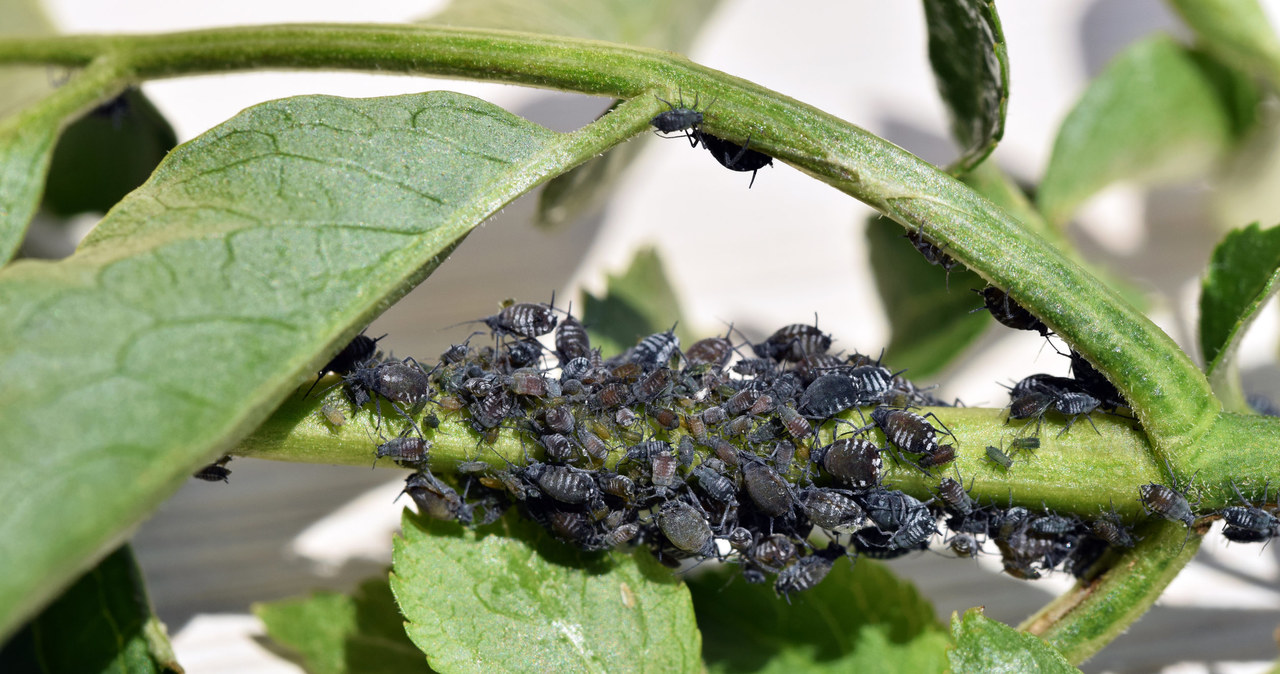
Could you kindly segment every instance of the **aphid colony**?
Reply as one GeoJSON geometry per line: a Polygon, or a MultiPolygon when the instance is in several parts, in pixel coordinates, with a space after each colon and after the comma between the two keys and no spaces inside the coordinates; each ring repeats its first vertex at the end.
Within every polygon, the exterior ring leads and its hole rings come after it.
{"type": "MultiPolygon", "coordinates": [[[[937,419],[914,409],[947,404],[868,356],[830,354],[832,338],[811,324],[787,325],[758,344],[735,344],[728,336],[703,339],[682,350],[673,329],[647,336],[626,352],[606,360],[591,344],[582,323],[543,304],[512,304],[482,322],[489,328],[492,346],[454,345],[429,369],[412,360],[371,358],[326,369],[342,374],[344,391],[356,410],[373,403],[378,429],[400,422],[405,433],[379,439],[373,454],[415,469],[404,488],[423,514],[476,527],[492,522],[513,505],[563,541],[589,551],[643,544],[668,564],[712,558],[738,564],[749,583],[771,582],[785,596],[817,585],[843,556],[888,559],[923,549],[938,534],[956,555],[972,558],[993,540],[1010,575],[1028,580],[1057,567],[1081,575],[1109,546],[1132,547],[1131,531],[1112,513],[1091,521],[993,503],[977,504],[959,480],[939,476],[934,497],[924,502],[882,481],[885,457],[930,476],[955,458],[955,440],[937,419]],[[462,463],[448,482],[428,470],[431,445],[422,427],[439,425],[439,415],[454,415],[481,435],[474,460],[462,463]],[[510,464],[486,446],[501,429],[514,429],[526,444],[524,459],[510,464]],[[863,406],[873,408],[863,426],[836,416],[863,406]],[[837,433],[831,442],[820,442],[816,428],[834,418],[837,433]],[[554,350],[536,340],[554,331],[554,350]],[[812,542],[820,530],[826,544],[812,542]]],[[[1085,379],[1097,372],[1077,366],[1075,380],[1037,375],[1014,386],[1011,417],[1037,420],[1054,410],[1071,420],[1122,400],[1085,379]],[[1072,402],[1087,390],[1093,407],[1072,402]],[[1020,398],[1038,395],[1021,415],[1020,398]]],[[[1178,491],[1148,484],[1141,495],[1153,513],[1187,522],[1192,515],[1178,491]]],[[[1238,541],[1278,529],[1273,513],[1254,508],[1231,514],[1238,541]]],[[[1036,437],[1015,439],[1010,452],[1035,449],[1036,437]]],[[[331,424],[343,415],[330,403],[321,411],[331,424]]]]}

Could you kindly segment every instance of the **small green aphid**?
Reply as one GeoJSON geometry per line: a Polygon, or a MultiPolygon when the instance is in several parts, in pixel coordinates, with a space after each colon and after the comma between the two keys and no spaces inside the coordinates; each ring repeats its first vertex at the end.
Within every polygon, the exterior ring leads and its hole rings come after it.
{"type": "Polygon", "coordinates": [[[1038,437],[1027,437],[1023,438],[1017,438],[1012,441],[1010,447],[1011,451],[1026,450],[1034,450],[1040,448],[1040,441],[1038,437]]]}
{"type": "Polygon", "coordinates": [[[999,448],[994,446],[987,446],[986,449],[987,460],[1000,465],[1006,470],[1012,467],[1014,461],[999,448]]]}
{"type": "Polygon", "coordinates": [[[340,427],[345,424],[346,418],[342,411],[333,403],[327,403],[321,406],[320,411],[323,417],[334,427],[340,427]]]}

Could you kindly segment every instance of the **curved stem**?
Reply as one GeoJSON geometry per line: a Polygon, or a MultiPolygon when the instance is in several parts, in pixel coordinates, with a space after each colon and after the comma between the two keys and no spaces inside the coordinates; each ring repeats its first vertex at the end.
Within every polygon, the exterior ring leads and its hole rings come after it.
{"type": "Polygon", "coordinates": [[[1220,408],[1201,372],[1170,338],[1120,297],[998,207],[928,163],[862,129],[799,102],[667,52],[597,42],[502,31],[408,26],[332,25],[287,25],[210,30],[147,36],[84,36],[0,40],[0,63],[54,63],[78,66],[106,53],[128,65],[132,77],[140,79],[249,68],[330,68],[429,74],[517,83],[623,98],[635,97],[649,90],[693,91],[717,100],[715,115],[705,120],[706,131],[744,143],[784,161],[861,200],[909,228],[920,229],[951,254],[1030,309],[1111,378],[1128,399],[1161,454],[1177,462],[1176,452],[1210,428],[1220,408]]]}

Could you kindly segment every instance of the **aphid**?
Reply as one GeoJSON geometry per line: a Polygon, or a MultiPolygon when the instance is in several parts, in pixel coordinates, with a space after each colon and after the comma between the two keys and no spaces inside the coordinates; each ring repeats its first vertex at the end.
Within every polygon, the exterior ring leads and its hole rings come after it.
{"type": "Polygon", "coordinates": [[[587,456],[597,463],[603,463],[608,456],[610,449],[607,443],[594,433],[584,426],[579,426],[577,433],[577,437],[587,456]]]}
{"type": "Polygon", "coordinates": [[[683,551],[704,557],[711,557],[716,553],[712,530],[705,516],[686,502],[675,500],[666,502],[657,515],[659,529],[673,546],[683,551]]]}
{"type": "Polygon", "coordinates": [[[984,301],[984,309],[988,310],[994,319],[1001,324],[1013,329],[1035,331],[1042,336],[1047,336],[1050,332],[1047,326],[1038,318],[1012,299],[1002,290],[994,286],[989,286],[981,290],[973,290],[982,296],[984,301]]]}
{"type": "Polygon", "coordinates": [[[688,436],[683,436],[680,440],[677,449],[678,464],[682,467],[687,467],[691,465],[695,454],[695,448],[693,440],[688,436]]]}
{"type": "Polygon", "coordinates": [[[708,365],[721,369],[733,355],[733,345],[728,339],[721,337],[713,337],[700,340],[689,347],[683,354],[688,367],[694,367],[708,365]]]}
{"type": "Polygon", "coordinates": [[[774,445],[773,451],[771,452],[770,457],[775,469],[781,472],[786,472],[789,468],[795,456],[796,448],[795,444],[787,440],[778,440],[774,445]]]}
{"type": "Polygon", "coordinates": [[[751,359],[744,359],[739,361],[733,365],[732,370],[740,375],[761,378],[766,378],[772,376],[778,368],[776,361],[770,358],[755,358],[751,359]]]}
{"type": "Polygon", "coordinates": [[[953,445],[939,445],[934,453],[923,455],[917,462],[918,466],[926,471],[930,468],[945,464],[953,461],[956,457],[955,449],[953,445]]]}
{"type": "Polygon", "coordinates": [[[745,144],[740,146],[733,142],[716,137],[698,130],[697,137],[716,160],[728,169],[741,172],[751,171],[753,175],[749,187],[753,186],[756,173],[760,168],[772,165],[772,157],[754,150],[749,149],[750,137],[745,144]]]}
{"type": "Polygon", "coordinates": [[[754,538],[750,530],[740,526],[733,529],[726,538],[732,548],[740,552],[744,552],[752,545],[754,538]]]}
{"type": "Polygon", "coordinates": [[[771,517],[781,517],[792,510],[794,500],[789,484],[773,469],[758,460],[751,460],[742,465],[743,474],[747,493],[762,512],[771,517]]]}
{"type": "Polygon", "coordinates": [[[950,511],[964,515],[969,514],[976,505],[961,482],[948,477],[942,479],[938,487],[938,493],[940,498],[950,511]]]}
{"type": "Polygon", "coordinates": [[[982,548],[975,537],[967,533],[956,533],[948,541],[949,548],[959,557],[971,558],[976,556],[982,548]]]}
{"type": "Polygon", "coordinates": [[[713,500],[727,504],[736,502],[736,487],[732,481],[724,475],[724,464],[715,459],[709,459],[692,470],[691,474],[700,490],[713,500]]]}
{"type": "Polygon", "coordinates": [[[575,427],[575,420],[571,410],[566,406],[552,406],[545,408],[543,413],[545,422],[548,428],[558,433],[567,435],[573,432],[575,427]]]}
{"type": "Polygon", "coordinates": [[[781,421],[786,432],[793,438],[797,440],[803,440],[813,435],[812,424],[793,407],[788,404],[778,407],[778,417],[781,421]]]}
{"type": "Polygon", "coordinates": [[[460,410],[465,406],[465,402],[459,397],[451,395],[442,395],[435,402],[444,410],[448,412],[455,412],[460,410]]]}
{"type": "Polygon", "coordinates": [[[495,428],[516,409],[515,401],[505,389],[495,389],[482,399],[472,404],[469,408],[472,414],[473,426],[477,426],[477,430],[485,430],[495,428]]]}
{"type": "Polygon", "coordinates": [[[755,417],[761,416],[773,412],[776,407],[776,403],[772,395],[766,394],[762,394],[747,411],[748,415],[755,417]]]}
{"type": "Polygon", "coordinates": [[[986,460],[1002,467],[1007,470],[1013,466],[1013,460],[999,448],[994,446],[986,446],[986,460]]]}
{"type": "Polygon", "coordinates": [[[666,367],[655,370],[646,375],[631,387],[631,394],[636,401],[643,403],[649,403],[671,391],[672,371],[666,367]]]}
{"type": "Polygon", "coordinates": [[[900,557],[909,553],[927,548],[927,541],[921,541],[910,547],[902,547],[894,539],[894,534],[883,531],[874,526],[869,526],[856,532],[851,536],[851,540],[859,555],[874,559],[886,560],[900,557]]]}
{"type": "Polygon", "coordinates": [[[470,348],[468,344],[465,343],[461,344],[454,344],[440,356],[440,363],[448,365],[455,364],[464,361],[470,353],[470,348]]]}
{"type": "Polygon", "coordinates": [[[692,147],[696,147],[699,135],[698,130],[704,118],[703,112],[697,111],[698,103],[698,98],[696,94],[694,104],[685,109],[681,91],[679,108],[663,98],[654,96],[660,101],[668,105],[669,110],[660,113],[651,119],[650,123],[659,133],[668,134],[680,131],[684,131],[692,147]]]}
{"type": "Polygon", "coordinates": [[[521,337],[535,338],[550,332],[556,327],[558,319],[551,305],[539,303],[519,303],[506,306],[497,314],[481,320],[496,336],[513,335],[521,337]]]}
{"type": "Polygon", "coordinates": [[[713,451],[716,455],[718,459],[727,465],[736,467],[740,465],[739,453],[736,447],[719,436],[712,435],[707,438],[707,444],[713,451]]]}
{"type": "Polygon", "coordinates": [[[603,546],[609,548],[617,548],[631,541],[639,532],[639,526],[635,523],[624,523],[610,530],[601,537],[600,541],[603,546]]]}
{"type": "Polygon", "coordinates": [[[664,430],[671,431],[680,427],[680,419],[674,410],[666,408],[657,408],[649,411],[649,416],[664,430]]]}
{"type": "Polygon", "coordinates": [[[728,417],[727,413],[721,406],[712,406],[705,409],[701,414],[701,418],[706,426],[715,426],[725,421],[728,417]]]}
{"type": "Polygon", "coordinates": [[[544,378],[538,373],[532,370],[523,369],[514,371],[506,383],[507,387],[513,394],[540,398],[547,396],[550,392],[554,397],[554,392],[548,387],[555,382],[544,378]]]}
{"type": "Polygon", "coordinates": [[[552,510],[544,512],[535,511],[530,513],[537,519],[546,519],[542,524],[554,534],[560,540],[589,550],[594,548],[593,533],[591,526],[585,515],[577,512],[552,510]]]}
{"type": "MultiPolygon", "coordinates": [[[[371,395],[376,394],[392,402],[395,409],[408,419],[410,413],[394,405],[403,404],[411,406],[411,412],[420,409],[430,397],[433,391],[428,376],[411,357],[401,361],[387,361],[371,367],[359,367],[343,379],[346,384],[354,405],[358,409],[371,400],[371,395]]],[[[380,405],[378,412],[381,419],[380,405]]]]}
{"type": "Polygon", "coordinates": [[[802,508],[811,522],[824,530],[835,531],[853,527],[860,523],[864,517],[863,509],[849,496],[837,490],[813,487],[799,491],[799,500],[802,508]]]}
{"type": "Polygon", "coordinates": [[[797,362],[811,355],[826,353],[832,344],[831,336],[822,332],[818,327],[814,325],[800,324],[791,324],[783,327],[776,331],[763,342],[752,346],[753,350],[758,357],[780,361],[797,362]]]}
{"type": "Polygon", "coordinates": [[[884,432],[887,439],[902,451],[915,454],[923,454],[931,458],[940,452],[936,437],[937,431],[925,420],[931,416],[937,419],[932,413],[922,416],[905,409],[895,409],[881,406],[873,410],[871,416],[874,423],[884,432]]]}
{"type": "Polygon", "coordinates": [[[1174,489],[1167,486],[1155,483],[1150,483],[1140,487],[1140,499],[1147,511],[1170,521],[1178,521],[1190,528],[1194,523],[1195,517],[1185,496],[1174,489]]]}
{"type": "Polygon", "coordinates": [[[432,443],[421,438],[409,437],[400,437],[389,440],[377,447],[375,460],[386,457],[401,463],[416,465],[422,465],[428,461],[429,453],[432,443]]]}
{"type": "Polygon", "coordinates": [[[323,418],[331,425],[335,427],[340,427],[345,424],[346,418],[343,412],[334,403],[326,403],[321,406],[320,411],[323,418]]]}
{"type": "Polygon", "coordinates": [[[724,426],[724,434],[728,436],[734,437],[746,435],[752,429],[753,420],[747,416],[742,416],[734,419],[724,426]]]}
{"type": "Polygon", "coordinates": [[[1038,437],[1025,437],[1023,438],[1016,438],[1010,442],[1010,451],[1016,451],[1035,450],[1040,448],[1040,441],[1038,437]]]}
{"type": "Polygon", "coordinates": [[[591,362],[585,357],[576,357],[566,362],[562,367],[562,371],[561,378],[562,382],[573,380],[580,380],[590,372],[593,368],[591,362]]]}
{"type": "Polygon", "coordinates": [[[1129,531],[1114,514],[1105,513],[1102,517],[1090,523],[1090,530],[1098,537],[1102,539],[1112,546],[1123,548],[1130,548],[1134,546],[1134,541],[1129,531]]]}
{"type": "Polygon", "coordinates": [[[548,460],[556,462],[567,462],[577,454],[576,448],[571,439],[561,434],[556,433],[542,436],[538,439],[545,449],[548,460]]]}
{"type": "Polygon", "coordinates": [[[534,464],[522,469],[524,474],[535,482],[542,492],[554,499],[563,503],[576,504],[585,503],[597,494],[597,488],[590,472],[565,466],[542,464],[534,464]]]}
{"type": "Polygon", "coordinates": [[[651,471],[650,480],[651,484],[659,495],[665,494],[667,490],[673,487],[676,482],[676,471],[678,467],[678,458],[670,452],[669,448],[664,452],[655,452],[650,455],[650,467],[651,471]]]}
{"type": "Polygon", "coordinates": [[[615,383],[606,385],[590,397],[587,402],[588,408],[594,411],[613,409],[629,403],[630,397],[629,388],[624,384],[615,383]]]}
{"type": "Polygon", "coordinates": [[[544,347],[534,339],[524,339],[508,346],[505,352],[506,360],[512,368],[521,368],[534,363],[540,359],[544,347]]]}
{"type": "Polygon", "coordinates": [[[749,549],[748,556],[751,560],[766,570],[776,573],[792,562],[797,554],[796,545],[787,536],[780,534],[773,534],[763,537],[749,549]]]}
{"type": "Polygon", "coordinates": [[[386,333],[378,338],[371,338],[362,333],[354,337],[347,345],[317,372],[317,380],[303,397],[308,396],[318,382],[329,372],[346,375],[366,365],[375,355],[377,351],[377,342],[386,337],[386,333]]]}
{"type": "Polygon", "coordinates": [[[429,472],[414,472],[406,478],[406,485],[403,493],[408,493],[417,506],[419,513],[438,519],[449,521],[454,520],[461,520],[469,524],[471,520],[470,510],[456,491],[429,472]]]}
{"type": "Polygon", "coordinates": [[[928,512],[927,507],[917,499],[903,492],[881,488],[869,492],[861,497],[864,509],[868,517],[881,529],[887,531],[895,530],[915,518],[918,512],[928,512]]]}
{"type": "Polygon", "coordinates": [[[781,571],[775,581],[774,588],[777,595],[786,597],[789,603],[791,593],[801,592],[812,588],[822,581],[831,570],[836,560],[845,555],[845,548],[832,541],[825,550],[804,557],[796,564],[781,571]]]}
{"type": "Polygon", "coordinates": [[[650,335],[641,340],[630,353],[630,362],[638,364],[647,372],[658,368],[667,366],[673,356],[678,352],[680,340],[674,333],[675,325],[667,331],[650,335]]]}
{"type": "Polygon", "coordinates": [[[232,472],[224,466],[232,460],[231,455],[225,455],[213,463],[205,466],[192,475],[195,478],[211,482],[222,481],[229,484],[229,476],[232,472]]]}
{"type": "Polygon", "coordinates": [[[689,414],[684,417],[684,424],[688,429],[691,435],[699,441],[705,443],[707,436],[707,426],[702,416],[695,414],[689,414]]]}
{"type": "MultiPolygon", "coordinates": [[[[1233,484],[1233,488],[1238,496],[1245,506],[1231,506],[1222,510],[1221,514],[1225,524],[1223,534],[1230,540],[1237,542],[1255,542],[1263,540],[1272,536],[1280,522],[1272,512],[1251,505],[1233,484]]],[[[1264,503],[1266,498],[1264,487],[1264,503]]]]}
{"type": "Polygon", "coordinates": [[[615,423],[624,428],[628,428],[633,425],[638,421],[638,417],[632,409],[624,407],[617,410],[615,414],[615,423]]]}
{"type": "Polygon", "coordinates": [[[942,267],[948,273],[959,265],[958,261],[948,255],[940,248],[925,238],[923,232],[923,227],[902,235],[910,240],[912,244],[931,265],[942,267]]]}
{"type": "Polygon", "coordinates": [[[1080,354],[1074,350],[1070,350],[1069,355],[1073,377],[1081,386],[1085,392],[1100,400],[1102,406],[1113,410],[1118,407],[1128,407],[1127,401],[1114,385],[1086,359],[1080,354]]]}
{"type": "Polygon", "coordinates": [[[880,449],[867,439],[860,437],[840,439],[811,453],[811,458],[837,480],[857,490],[871,489],[878,485],[883,464],[880,449]]]}
{"type": "Polygon", "coordinates": [[[1028,525],[1028,534],[1035,536],[1044,537],[1059,536],[1072,530],[1075,526],[1075,522],[1068,518],[1050,514],[1032,518],[1028,525]]]}
{"type": "Polygon", "coordinates": [[[600,490],[606,494],[622,500],[626,505],[630,505],[634,502],[636,494],[634,482],[626,476],[614,473],[602,473],[597,475],[597,480],[600,490]]]}
{"type": "Polygon", "coordinates": [[[556,352],[562,364],[566,364],[570,361],[579,358],[587,358],[591,352],[589,337],[583,325],[570,314],[563,319],[555,329],[555,336],[554,340],[556,352]]]}
{"type": "Polygon", "coordinates": [[[820,376],[841,367],[845,364],[839,357],[824,353],[806,355],[797,362],[794,371],[802,383],[807,386],[820,376]]]}
{"type": "Polygon", "coordinates": [[[809,385],[799,399],[798,410],[801,414],[809,418],[827,419],[846,410],[874,400],[864,400],[864,395],[853,380],[840,374],[833,373],[820,376],[809,385]]]}

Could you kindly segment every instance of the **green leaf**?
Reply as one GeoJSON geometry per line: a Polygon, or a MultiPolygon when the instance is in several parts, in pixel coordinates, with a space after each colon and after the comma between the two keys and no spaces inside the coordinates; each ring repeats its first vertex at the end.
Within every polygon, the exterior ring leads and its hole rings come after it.
{"type": "Polygon", "coordinates": [[[1200,302],[1200,342],[1207,373],[1219,396],[1233,411],[1248,412],[1234,363],[1234,354],[1247,328],[1259,311],[1276,292],[1280,277],[1280,226],[1264,230],[1255,223],[1245,228],[1230,232],[1214,250],[1202,287],[1200,302]]]}
{"type": "Polygon", "coordinates": [[[863,558],[854,564],[841,559],[818,587],[792,596],[790,602],[775,596],[770,587],[748,585],[739,578],[736,567],[701,574],[689,582],[703,638],[703,656],[711,672],[899,672],[917,674],[943,671],[946,663],[945,649],[951,641],[936,620],[932,606],[918,594],[913,585],[896,577],[884,565],[863,558]]]}
{"type": "Polygon", "coordinates": [[[986,313],[972,311],[983,306],[982,298],[970,290],[984,288],[987,284],[980,276],[962,267],[954,268],[949,276],[941,267],[930,264],[903,235],[903,227],[887,219],[873,217],[867,222],[866,235],[871,265],[879,293],[890,324],[891,334],[884,358],[896,368],[907,368],[912,378],[924,378],[937,374],[984,331],[992,321],[986,313]]]}
{"type": "Polygon", "coordinates": [[[1196,33],[1201,45],[1226,63],[1269,80],[1272,88],[1280,89],[1280,44],[1263,9],[1256,0],[1173,0],[1169,2],[1196,33]]]}
{"type": "Polygon", "coordinates": [[[1038,637],[1018,631],[1002,623],[986,618],[980,608],[967,610],[962,618],[952,614],[952,633],[956,643],[955,648],[947,653],[954,674],[1022,674],[1026,672],[1061,673],[1080,672],[1058,652],[1038,637]]]}
{"type": "Polygon", "coordinates": [[[398,609],[386,578],[367,579],[352,595],[332,592],[317,592],[308,596],[254,605],[253,611],[263,622],[271,639],[298,654],[301,662],[310,674],[367,674],[409,672],[432,672],[422,653],[409,639],[405,631],[403,618],[398,609]]]}
{"type": "Polygon", "coordinates": [[[58,262],[18,261],[0,274],[0,424],[0,452],[9,467],[0,486],[0,502],[10,504],[9,516],[0,521],[0,557],[6,564],[0,583],[0,634],[9,631],[94,561],[203,463],[224,452],[261,423],[279,403],[377,314],[431,272],[470,229],[531,186],[643,128],[652,106],[621,111],[576,134],[557,134],[476,99],[443,91],[409,96],[356,100],[317,96],[280,100],[254,107],[173,152],[145,185],[114,208],[71,257],[58,262]]]}
{"type": "Polygon", "coordinates": [[[1063,224],[1083,201],[1115,180],[1135,180],[1152,184],[1176,181],[1199,175],[1213,166],[1249,127],[1259,97],[1256,88],[1241,74],[1220,65],[1202,53],[1185,48],[1166,36],[1157,36],[1135,44],[1119,55],[1091,85],[1066,118],[1056,139],[1049,164],[1037,195],[1039,209],[1052,224],[1063,224]]]}
{"type": "MultiPolygon", "coordinates": [[[[604,354],[618,354],[633,346],[644,336],[667,330],[680,321],[682,315],[677,297],[667,279],[666,272],[655,248],[650,247],[637,250],[629,268],[621,275],[609,275],[605,294],[602,298],[584,292],[583,322],[589,333],[593,347],[603,347],[604,354]]],[[[676,333],[686,345],[690,343],[687,329],[677,325],[676,333]]]]}
{"type": "Polygon", "coordinates": [[[44,192],[43,206],[55,215],[66,216],[86,212],[105,212],[128,193],[142,184],[177,142],[173,129],[139,89],[129,89],[120,96],[85,115],[64,130],[53,153],[44,192]]]}
{"type": "Polygon", "coordinates": [[[130,547],[126,544],[105,558],[18,632],[0,650],[0,672],[31,672],[106,673],[181,672],[170,647],[164,626],[154,617],[141,576],[130,547]]]}
{"type": "Polygon", "coordinates": [[[971,169],[987,157],[1003,136],[1009,87],[1007,50],[995,4],[992,0],[924,0],[929,37],[929,57],[942,98],[951,115],[953,136],[962,147],[962,155],[952,167],[953,172],[962,173],[971,169]]]}
{"type": "Polygon", "coordinates": [[[480,532],[465,530],[456,523],[425,521],[407,512],[402,521],[403,534],[395,540],[391,587],[408,622],[407,632],[437,670],[446,671],[694,671],[700,668],[700,640],[688,591],[683,583],[645,552],[601,554],[586,553],[555,541],[537,524],[509,516],[480,532]]]}

